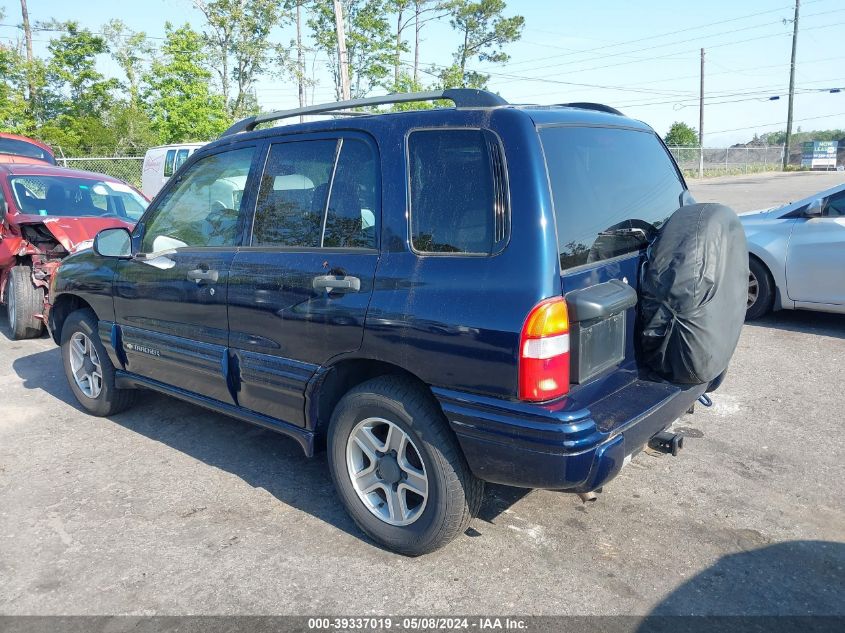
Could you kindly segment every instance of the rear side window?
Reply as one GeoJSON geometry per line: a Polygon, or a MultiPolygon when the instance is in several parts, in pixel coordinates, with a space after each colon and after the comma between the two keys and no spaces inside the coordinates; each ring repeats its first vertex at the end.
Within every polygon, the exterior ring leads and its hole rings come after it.
{"type": "Polygon", "coordinates": [[[363,248],[376,248],[377,177],[378,166],[375,154],[367,142],[352,138],[306,141],[275,144],[271,146],[261,181],[254,220],[252,246],[363,248]]]}
{"type": "Polygon", "coordinates": [[[337,140],[312,141],[272,144],[261,180],[254,220],[252,246],[320,247],[322,219],[326,204],[329,184],[334,166],[337,149],[337,140]]]}
{"type": "Polygon", "coordinates": [[[414,250],[421,253],[490,254],[498,250],[507,238],[509,216],[507,188],[503,156],[498,138],[490,132],[476,129],[458,129],[416,131],[408,139],[411,239],[414,250]]]}
{"type": "Polygon", "coordinates": [[[560,126],[540,128],[540,135],[545,156],[556,218],[561,270],[620,256],[644,248],[654,233],[680,205],[680,196],[685,191],[671,158],[653,132],[616,128],[560,126]]]}

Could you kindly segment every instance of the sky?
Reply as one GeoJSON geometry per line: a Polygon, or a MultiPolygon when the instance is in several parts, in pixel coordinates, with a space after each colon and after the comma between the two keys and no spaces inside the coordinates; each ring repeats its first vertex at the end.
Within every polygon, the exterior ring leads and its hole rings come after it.
{"type": "MultiPolygon", "coordinates": [[[[785,129],[794,0],[714,0],[690,2],[686,0],[604,0],[600,2],[557,0],[509,0],[506,14],[523,14],[526,24],[520,41],[506,48],[512,59],[504,64],[473,63],[471,68],[491,74],[490,88],[512,103],[552,103],[591,101],[609,104],[665,133],[675,120],[699,128],[699,48],[705,48],[705,94],[704,145],[721,147],[750,140],[753,135],[785,129]]],[[[797,55],[794,130],[845,128],[845,53],[841,44],[845,17],[845,3],[841,0],[802,0],[797,55]],[[844,88],[839,94],[828,91],[833,88],[844,88]]],[[[162,38],[166,21],[202,29],[203,19],[190,0],[29,0],[30,20],[74,20],[95,31],[112,18],[121,19],[132,29],[162,38]]],[[[423,68],[450,63],[458,38],[446,21],[430,24],[423,33],[420,56],[423,68]]],[[[256,86],[261,109],[271,110],[297,106],[297,89],[292,81],[264,79],[256,86]]],[[[323,53],[310,53],[307,60],[317,71],[311,102],[334,101],[334,92],[323,53]]],[[[7,14],[0,27],[0,39],[19,38],[20,7],[18,0],[0,0],[7,14]]],[[[119,77],[119,68],[106,57],[97,61],[102,73],[119,77]]],[[[275,32],[276,41],[288,44],[295,35],[290,27],[275,32]]],[[[48,33],[35,33],[36,54],[45,51],[48,33]]]]}

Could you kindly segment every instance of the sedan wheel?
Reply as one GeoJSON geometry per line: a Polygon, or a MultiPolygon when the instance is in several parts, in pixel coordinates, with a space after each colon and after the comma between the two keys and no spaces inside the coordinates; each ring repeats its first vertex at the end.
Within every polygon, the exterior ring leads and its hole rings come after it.
{"type": "Polygon", "coordinates": [[[747,301],[747,309],[751,308],[756,303],[759,298],[759,281],[753,272],[749,272],[748,294],[747,301]]]}

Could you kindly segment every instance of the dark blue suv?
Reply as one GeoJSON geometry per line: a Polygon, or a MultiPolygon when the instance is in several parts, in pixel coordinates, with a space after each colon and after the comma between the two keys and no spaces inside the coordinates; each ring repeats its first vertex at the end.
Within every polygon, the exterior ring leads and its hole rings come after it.
{"type": "Polygon", "coordinates": [[[614,478],[629,458],[691,407],[709,385],[681,385],[652,377],[640,361],[637,340],[637,290],[648,228],[658,227],[690,198],[684,180],[659,137],[646,125],[599,104],[515,107],[484,91],[453,90],[355,101],[257,116],[241,122],[193,155],[156,198],[132,232],[115,228],[100,232],[92,248],[67,258],[53,278],[48,327],[61,348],[68,381],[83,408],[96,415],[113,415],[130,404],[138,388],[156,390],[291,436],[309,456],[325,446],[339,497],[362,530],[386,547],[412,556],[434,550],[465,531],[482,500],[483,482],[590,493],[614,478]],[[338,111],[351,107],[436,99],[451,99],[456,106],[344,117],[338,111]],[[329,111],[338,116],[326,120],[257,129],[263,122],[329,111]]]}

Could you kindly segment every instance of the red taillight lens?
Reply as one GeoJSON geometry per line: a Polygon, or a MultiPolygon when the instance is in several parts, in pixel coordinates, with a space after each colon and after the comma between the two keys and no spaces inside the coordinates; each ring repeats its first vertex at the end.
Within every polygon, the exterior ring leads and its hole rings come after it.
{"type": "Polygon", "coordinates": [[[552,399],[566,394],[569,389],[569,324],[566,303],[562,297],[554,297],[536,305],[529,314],[522,329],[520,344],[519,375],[519,399],[531,401],[542,401],[552,399]]]}

